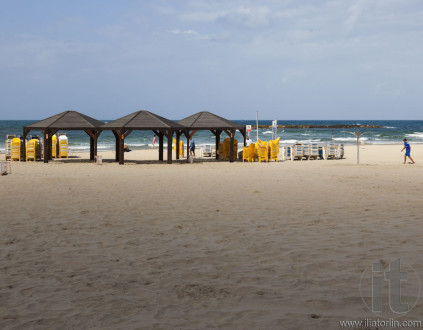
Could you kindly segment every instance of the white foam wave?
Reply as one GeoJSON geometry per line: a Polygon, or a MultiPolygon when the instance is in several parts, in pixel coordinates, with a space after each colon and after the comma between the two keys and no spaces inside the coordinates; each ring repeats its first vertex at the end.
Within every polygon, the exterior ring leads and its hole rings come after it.
{"type": "Polygon", "coordinates": [[[128,141],[127,145],[132,147],[136,147],[147,146],[147,145],[152,146],[152,144],[142,143],[129,143],[128,141]]]}
{"type": "Polygon", "coordinates": [[[74,150],[89,150],[90,148],[90,146],[89,145],[85,146],[79,146],[71,145],[70,144],[69,149],[74,150]]]}
{"type": "MultiPolygon", "coordinates": [[[[333,138],[334,141],[354,141],[358,140],[354,137],[339,137],[337,138],[333,138]]],[[[360,139],[361,141],[365,141],[369,139],[366,137],[361,137],[360,139]]]]}
{"type": "Polygon", "coordinates": [[[413,133],[407,134],[405,135],[406,137],[415,138],[423,139],[423,132],[415,132],[413,133]]]}
{"type": "Polygon", "coordinates": [[[385,128],[390,129],[394,129],[397,127],[385,126],[385,128]]]}
{"type": "Polygon", "coordinates": [[[270,131],[266,131],[264,132],[260,133],[262,134],[271,134],[274,132],[270,131]]]}

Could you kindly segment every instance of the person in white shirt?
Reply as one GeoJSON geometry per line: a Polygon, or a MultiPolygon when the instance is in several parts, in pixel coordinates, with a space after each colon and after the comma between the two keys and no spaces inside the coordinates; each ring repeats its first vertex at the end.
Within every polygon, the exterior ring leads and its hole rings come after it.
{"type": "Polygon", "coordinates": [[[246,143],[246,145],[247,147],[251,145],[253,142],[250,138],[251,137],[247,136],[246,143]]]}

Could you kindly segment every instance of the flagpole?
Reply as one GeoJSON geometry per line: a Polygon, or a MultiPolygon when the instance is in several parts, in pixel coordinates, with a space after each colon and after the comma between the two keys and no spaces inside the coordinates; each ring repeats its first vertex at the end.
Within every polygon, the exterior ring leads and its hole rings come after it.
{"type": "Polygon", "coordinates": [[[256,111],[256,126],[257,140],[256,139],[257,143],[259,139],[258,136],[259,136],[258,133],[258,111],[256,111]]]}

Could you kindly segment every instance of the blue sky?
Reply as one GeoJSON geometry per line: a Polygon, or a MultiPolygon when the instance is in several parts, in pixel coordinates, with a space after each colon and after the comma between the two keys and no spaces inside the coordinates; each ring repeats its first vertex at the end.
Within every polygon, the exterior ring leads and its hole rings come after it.
{"type": "Polygon", "coordinates": [[[231,119],[254,119],[257,109],[262,119],[422,119],[423,92],[423,0],[342,0],[194,1],[141,1],[77,0],[70,1],[50,0],[0,0],[0,119],[40,119],[71,108],[99,119],[114,119],[143,108],[172,119],[179,119],[199,111],[210,111],[231,119]]]}

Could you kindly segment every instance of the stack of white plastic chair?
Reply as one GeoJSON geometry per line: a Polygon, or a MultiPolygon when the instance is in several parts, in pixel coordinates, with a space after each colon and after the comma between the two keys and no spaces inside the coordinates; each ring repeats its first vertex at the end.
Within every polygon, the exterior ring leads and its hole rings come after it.
{"type": "Polygon", "coordinates": [[[208,156],[212,157],[212,145],[208,144],[207,144],[205,145],[204,146],[204,156],[208,156]]]}
{"type": "Polygon", "coordinates": [[[304,157],[307,161],[310,157],[310,153],[311,147],[309,144],[303,144],[303,159],[304,157]]]}
{"type": "Polygon", "coordinates": [[[345,145],[341,144],[336,147],[336,158],[341,159],[344,157],[344,146],[345,145]]]}
{"type": "Polygon", "coordinates": [[[282,154],[282,158],[285,162],[285,160],[290,160],[291,158],[291,147],[289,146],[285,146],[281,147],[282,151],[281,156],[282,154]]]}
{"type": "Polygon", "coordinates": [[[303,145],[301,144],[295,144],[297,145],[293,145],[291,151],[291,160],[293,160],[297,159],[302,160],[303,158],[303,145]]]}
{"type": "Polygon", "coordinates": [[[310,159],[318,159],[319,155],[319,145],[317,144],[311,144],[310,149],[310,159]]]}
{"type": "Polygon", "coordinates": [[[331,143],[327,145],[324,150],[325,152],[324,158],[326,159],[326,160],[330,158],[331,159],[335,159],[336,157],[336,148],[335,144],[331,143]]]}

